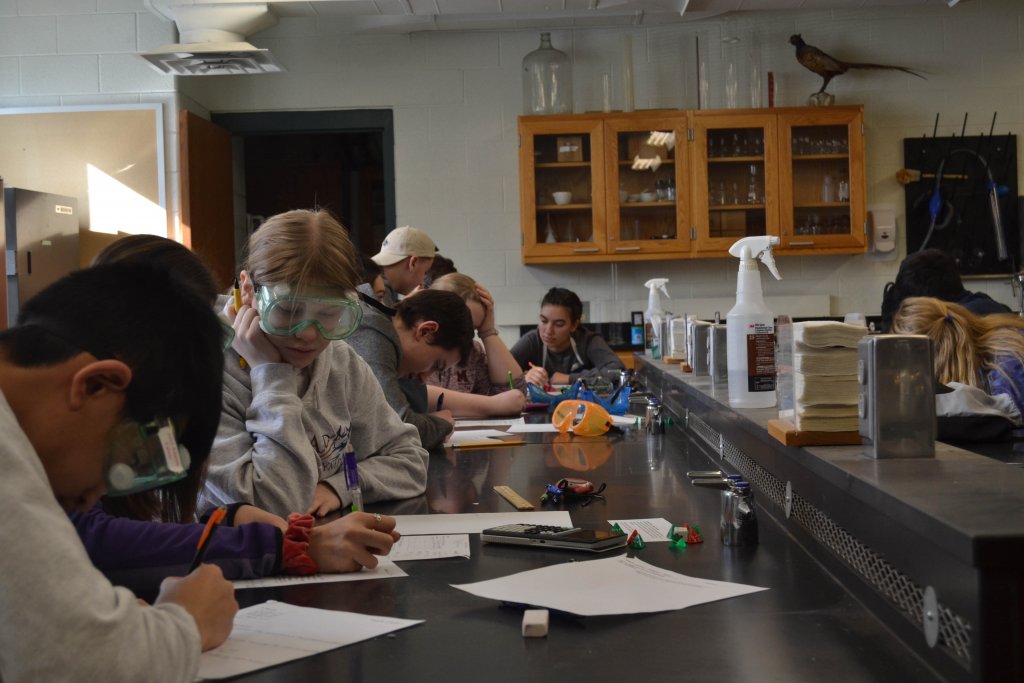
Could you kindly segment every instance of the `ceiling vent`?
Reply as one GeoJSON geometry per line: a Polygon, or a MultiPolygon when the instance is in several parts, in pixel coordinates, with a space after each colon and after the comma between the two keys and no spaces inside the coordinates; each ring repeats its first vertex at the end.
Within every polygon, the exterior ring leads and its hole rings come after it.
{"type": "Polygon", "coordinates": [[[284,71],[283,67],[276,61],[269,50],[258,48],[245,41],[245,37],[274,25],[277,20],[265,3],[239,3],[239,4],[174,7],[172,17],[178,28],[180,43],[166,45],[140,55],[161,73],[184,76],[229,75],[275,73],[284,71]]]}

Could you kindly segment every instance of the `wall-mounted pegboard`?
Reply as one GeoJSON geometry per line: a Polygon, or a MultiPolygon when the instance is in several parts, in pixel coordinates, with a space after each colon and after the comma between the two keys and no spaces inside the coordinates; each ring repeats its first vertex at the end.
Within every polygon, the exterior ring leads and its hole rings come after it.
{"type": "Polygon", "coordinates": [[[904,167],[912,173],[920,172],[920,179],[907,183],[905,188],[907,248],[908,255],[923,248],[940,248],[955,257],[963,275],[1002,274],[1017,272],[1022,262],[1021,228],[1018,223],[1017,156],[1016,135],[995,135],[904,138],[904,167]],[[997,234],[994,217],[998,217],[999,229],[997,234]],[[1001,235],[1005,252],[998,242],[1001,235]]]}

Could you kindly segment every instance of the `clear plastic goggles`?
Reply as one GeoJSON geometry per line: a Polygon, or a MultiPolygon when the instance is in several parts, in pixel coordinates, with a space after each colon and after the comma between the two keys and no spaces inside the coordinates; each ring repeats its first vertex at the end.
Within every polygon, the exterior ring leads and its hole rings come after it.
{"type": "Polygon", "coordinates": [[[135,493],[178,481],[186,476],[190,460],[187,449],[179,443],[174,425],[169,418],[158,418],[145,424],[129,419],[124,420],[116,427],[107,460],[106,480],[108,487],[107,495],[117,496],[135,493]]]}
{"type": "Polygon", "coordinates": [[[607,411],[601,406],[593,402],[580,400],[567,400],[559,403],[553,411],[551,420],[553,425],[563,434],[569,431],[578,436],[599,436],[608,431],[612,424],[612,419],[607,411]]]}
{"type": "Polygon", "coordinates": [[[218,319],[222,328],[223,346],[223,351],[227,351],[232,345],[235,335],[233,327],[226,321],[222,319],[218,319]]]}
{"type": "Polygon", "coordinates": [[[256,308],[260,318],[260,326],[263,331],[274,336],[294,336],[312,324],[322,337],[329,340],[339,340],[348,337],[357,329],[362,317],[362,310],[355,297],[318,297],[293,295],[288,285],[256,285],[256,308]]]}

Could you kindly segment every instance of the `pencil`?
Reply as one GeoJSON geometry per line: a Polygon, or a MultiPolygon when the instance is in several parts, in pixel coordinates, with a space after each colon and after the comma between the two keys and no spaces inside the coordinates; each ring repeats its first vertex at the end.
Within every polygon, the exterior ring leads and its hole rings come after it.
{"type": "Polygon", "coordinates": [[[216,530],[227,514],[227,508],[222,506],[214,510],[207,522],[203,532],[198,543],[196,553],[190,565],[187,573],[192,573],[202,562],[210,542],[216,530]]]}
{"type": "MultiPolygon", "coordinates": [[[[242,304],[240,285],[237,275],[234,280],[232,293],[233,295],[233,301],[236,314],[240,311],[242,304]]],[[[239,367],[243,369],[246,367],[246,363],[245,359],[240,357],[239,360],[239,367]]]]}
{"type": "Polygon", "coordinates": [[[515,389],[513,379],[513,375],[511,371],[508,371],[508,381],[510,391],[515,389]]]}

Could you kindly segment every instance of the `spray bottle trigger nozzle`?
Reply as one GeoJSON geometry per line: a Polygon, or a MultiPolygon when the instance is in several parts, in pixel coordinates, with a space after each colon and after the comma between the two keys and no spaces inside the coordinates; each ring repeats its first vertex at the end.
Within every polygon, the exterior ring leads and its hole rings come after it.
{"type": "Polygon", "coordinates": [[[760,258],[772,274],[777,280],[781,280],[781,276],[776,266],[771,248],[770,246],[760,254],[760,258]]]}

